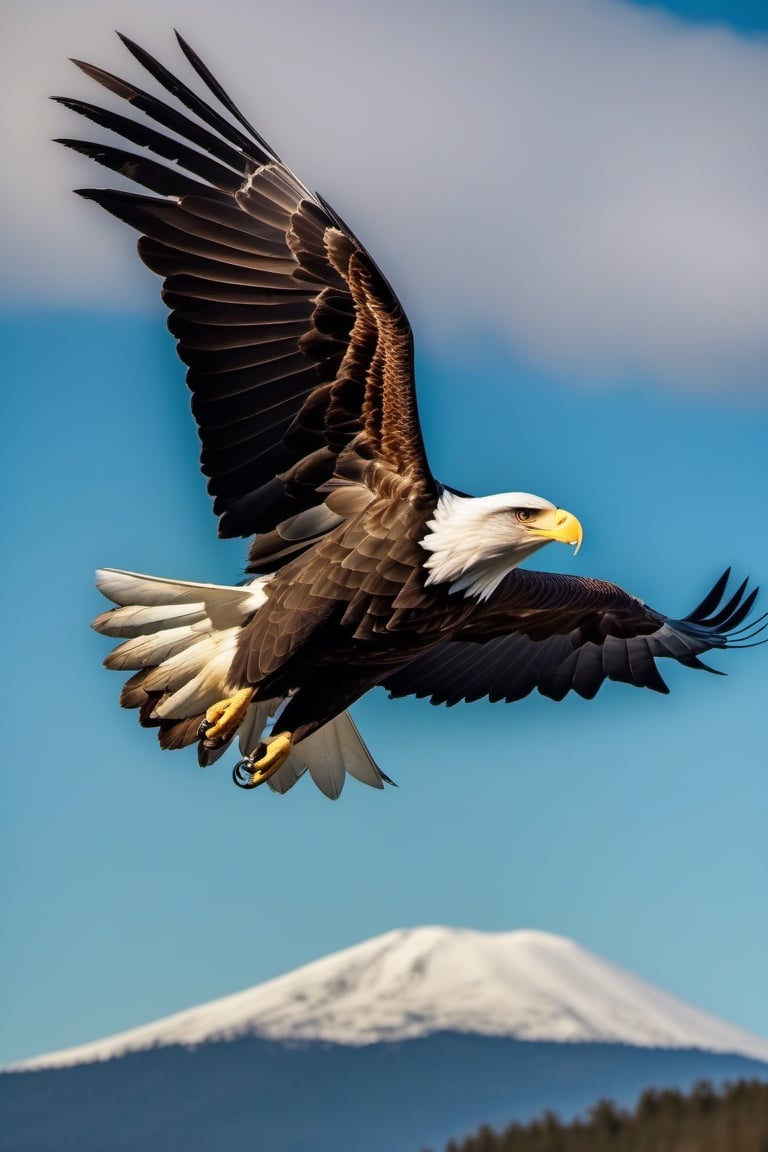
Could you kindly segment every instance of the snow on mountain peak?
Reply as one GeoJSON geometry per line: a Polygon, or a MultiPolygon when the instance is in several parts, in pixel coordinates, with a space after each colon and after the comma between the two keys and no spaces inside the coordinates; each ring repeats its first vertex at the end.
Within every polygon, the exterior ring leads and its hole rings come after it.
{"type": "Polygon", "coordinates": [[[575,1042],[613,1042],[645,1047],[690,1048],[736,1053],[768,1062],[768,1041],[690,1006],[563,937],[532,930],[493,933],[441,927],[394,930],[246,990],[103,1040],[23,1062],[17,1068],[50,1067],[99,1060],[157,1045],[193,1045],[251,1035],[277,1040],[318,1040],[355,1045],[412,1038],[445,1031],[512,1037],[524,1040],[575,1042]]]}

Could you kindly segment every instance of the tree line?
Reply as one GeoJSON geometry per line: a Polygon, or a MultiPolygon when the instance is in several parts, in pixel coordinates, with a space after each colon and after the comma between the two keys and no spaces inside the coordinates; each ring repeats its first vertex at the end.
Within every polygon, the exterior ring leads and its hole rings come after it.
{"type": "Polygon", "coordinates": [[[530,1123],[514,1122],[501,1132],[485,1125],[464,1140],[450,1140],[444,1152],[768,1152],[768,1083],[754,1080],[727,1084],[719,1092],[707,1081],[699,1081],[688,1095],[674,1089],[650,1089],[643,1093],[633,1111],[624,1110],[609,1100],[600,1100],[586,1116],[566,1123],[551,1111],[530,1123]]]}

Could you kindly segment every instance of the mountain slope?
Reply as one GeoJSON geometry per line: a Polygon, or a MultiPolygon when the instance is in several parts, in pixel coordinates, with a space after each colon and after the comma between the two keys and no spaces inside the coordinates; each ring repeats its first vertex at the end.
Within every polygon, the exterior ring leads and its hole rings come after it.
{"type": "Polygon", "coordinates": [[[692,1007],[602,959],[567,939],[541,932],[484,933],[436,926],[391,932],[322,959],[250,989],[97,1042],[38,1057],[16,1066],[29,1069],[63,1066],[101,1060],[158,1046],[175,1045],[191,1046],[246,1037],[285,1041],[321,1041],[357,1046],[405,1040],[448,1032],[536,1041],[611,1043],[652,1048],[691,1049],[736,1054],[768,1062],[768,1041],[692,1007]]]}

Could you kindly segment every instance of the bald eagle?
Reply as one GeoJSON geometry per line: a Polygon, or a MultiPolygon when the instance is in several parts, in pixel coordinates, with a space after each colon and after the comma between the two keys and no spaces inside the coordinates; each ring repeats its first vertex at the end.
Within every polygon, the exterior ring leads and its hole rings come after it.
{"type": "Polygon", "coordinates": [[[105,568],[97,576],[98,587],[115,606],[95,619],[96,630],[122,641],[106,659],[107,668],[132,671],[120,698],[169,750],[197,743],[200,764],[211,764],[238,734],[241,754],[233,779],[247,789],[267,781],[278,793],[288,790],[307,768],[326,795],[337,798],[347,772],[378,788],[388,779],[375,764],[346,711],[364,692],[380,684],[396,697],[411,694],[449,705],[464,699],[519,700],[534,689],[558,701],[571,691],[592,699],[606,678],[667,692],[655,660],[665,656],[697,669],[706,650],[744,646],[767,624],[765,616],[747,623],[756,595],[741,584],[726,601],[727,571],[693,613],[672,620],[616,586],[599,580],[524,570],[519,565],[552,540],[579,547],[583,531],[575,516],[542,497],[519,491],[473,499],[440,483],[429,470],[417,412],[411,327],[391,286],[351,231],[323,198],[308,191],[244,117],[199,57],[179,36],[181,51],[214,100],[204,99],[136,44],[121,37],[136,61],[174,98],[169,102],[94,66],[75,61],[87,75],[144,115],[140,121],[80,100],[59,101],[141,150],[67,139],[60,142],[130,179],[150,194],[92,188],[79,192],[140,232],[139,256],[163,281],[162,295],[187,377],[202,446],[201,461],[222,537],[252,536],[245,583],[231,587],[178,581],[105,568]]]}

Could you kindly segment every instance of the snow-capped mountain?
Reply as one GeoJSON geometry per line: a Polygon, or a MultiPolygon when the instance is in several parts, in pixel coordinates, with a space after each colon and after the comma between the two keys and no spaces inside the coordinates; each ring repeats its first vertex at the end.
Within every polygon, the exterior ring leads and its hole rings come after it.
{"type": "Polygon", "coordinates": [[[768,1041],[690,1006],[564,938],[536,931],[493,933],[435,927],[390,932],[238,993],[96,1042],[41,1056],[15,1066],[19,1069],[54,1068],[110,1059],[127,1053],[171,1045],[193,1046],[253,1036],[274,1041],[323,1041],[352,1046],[407,1040],[446,1032],[550,1042],[601,1042],[650,1048],[691,1049],[736,1054],[768,1062],[768,1041]]]}

